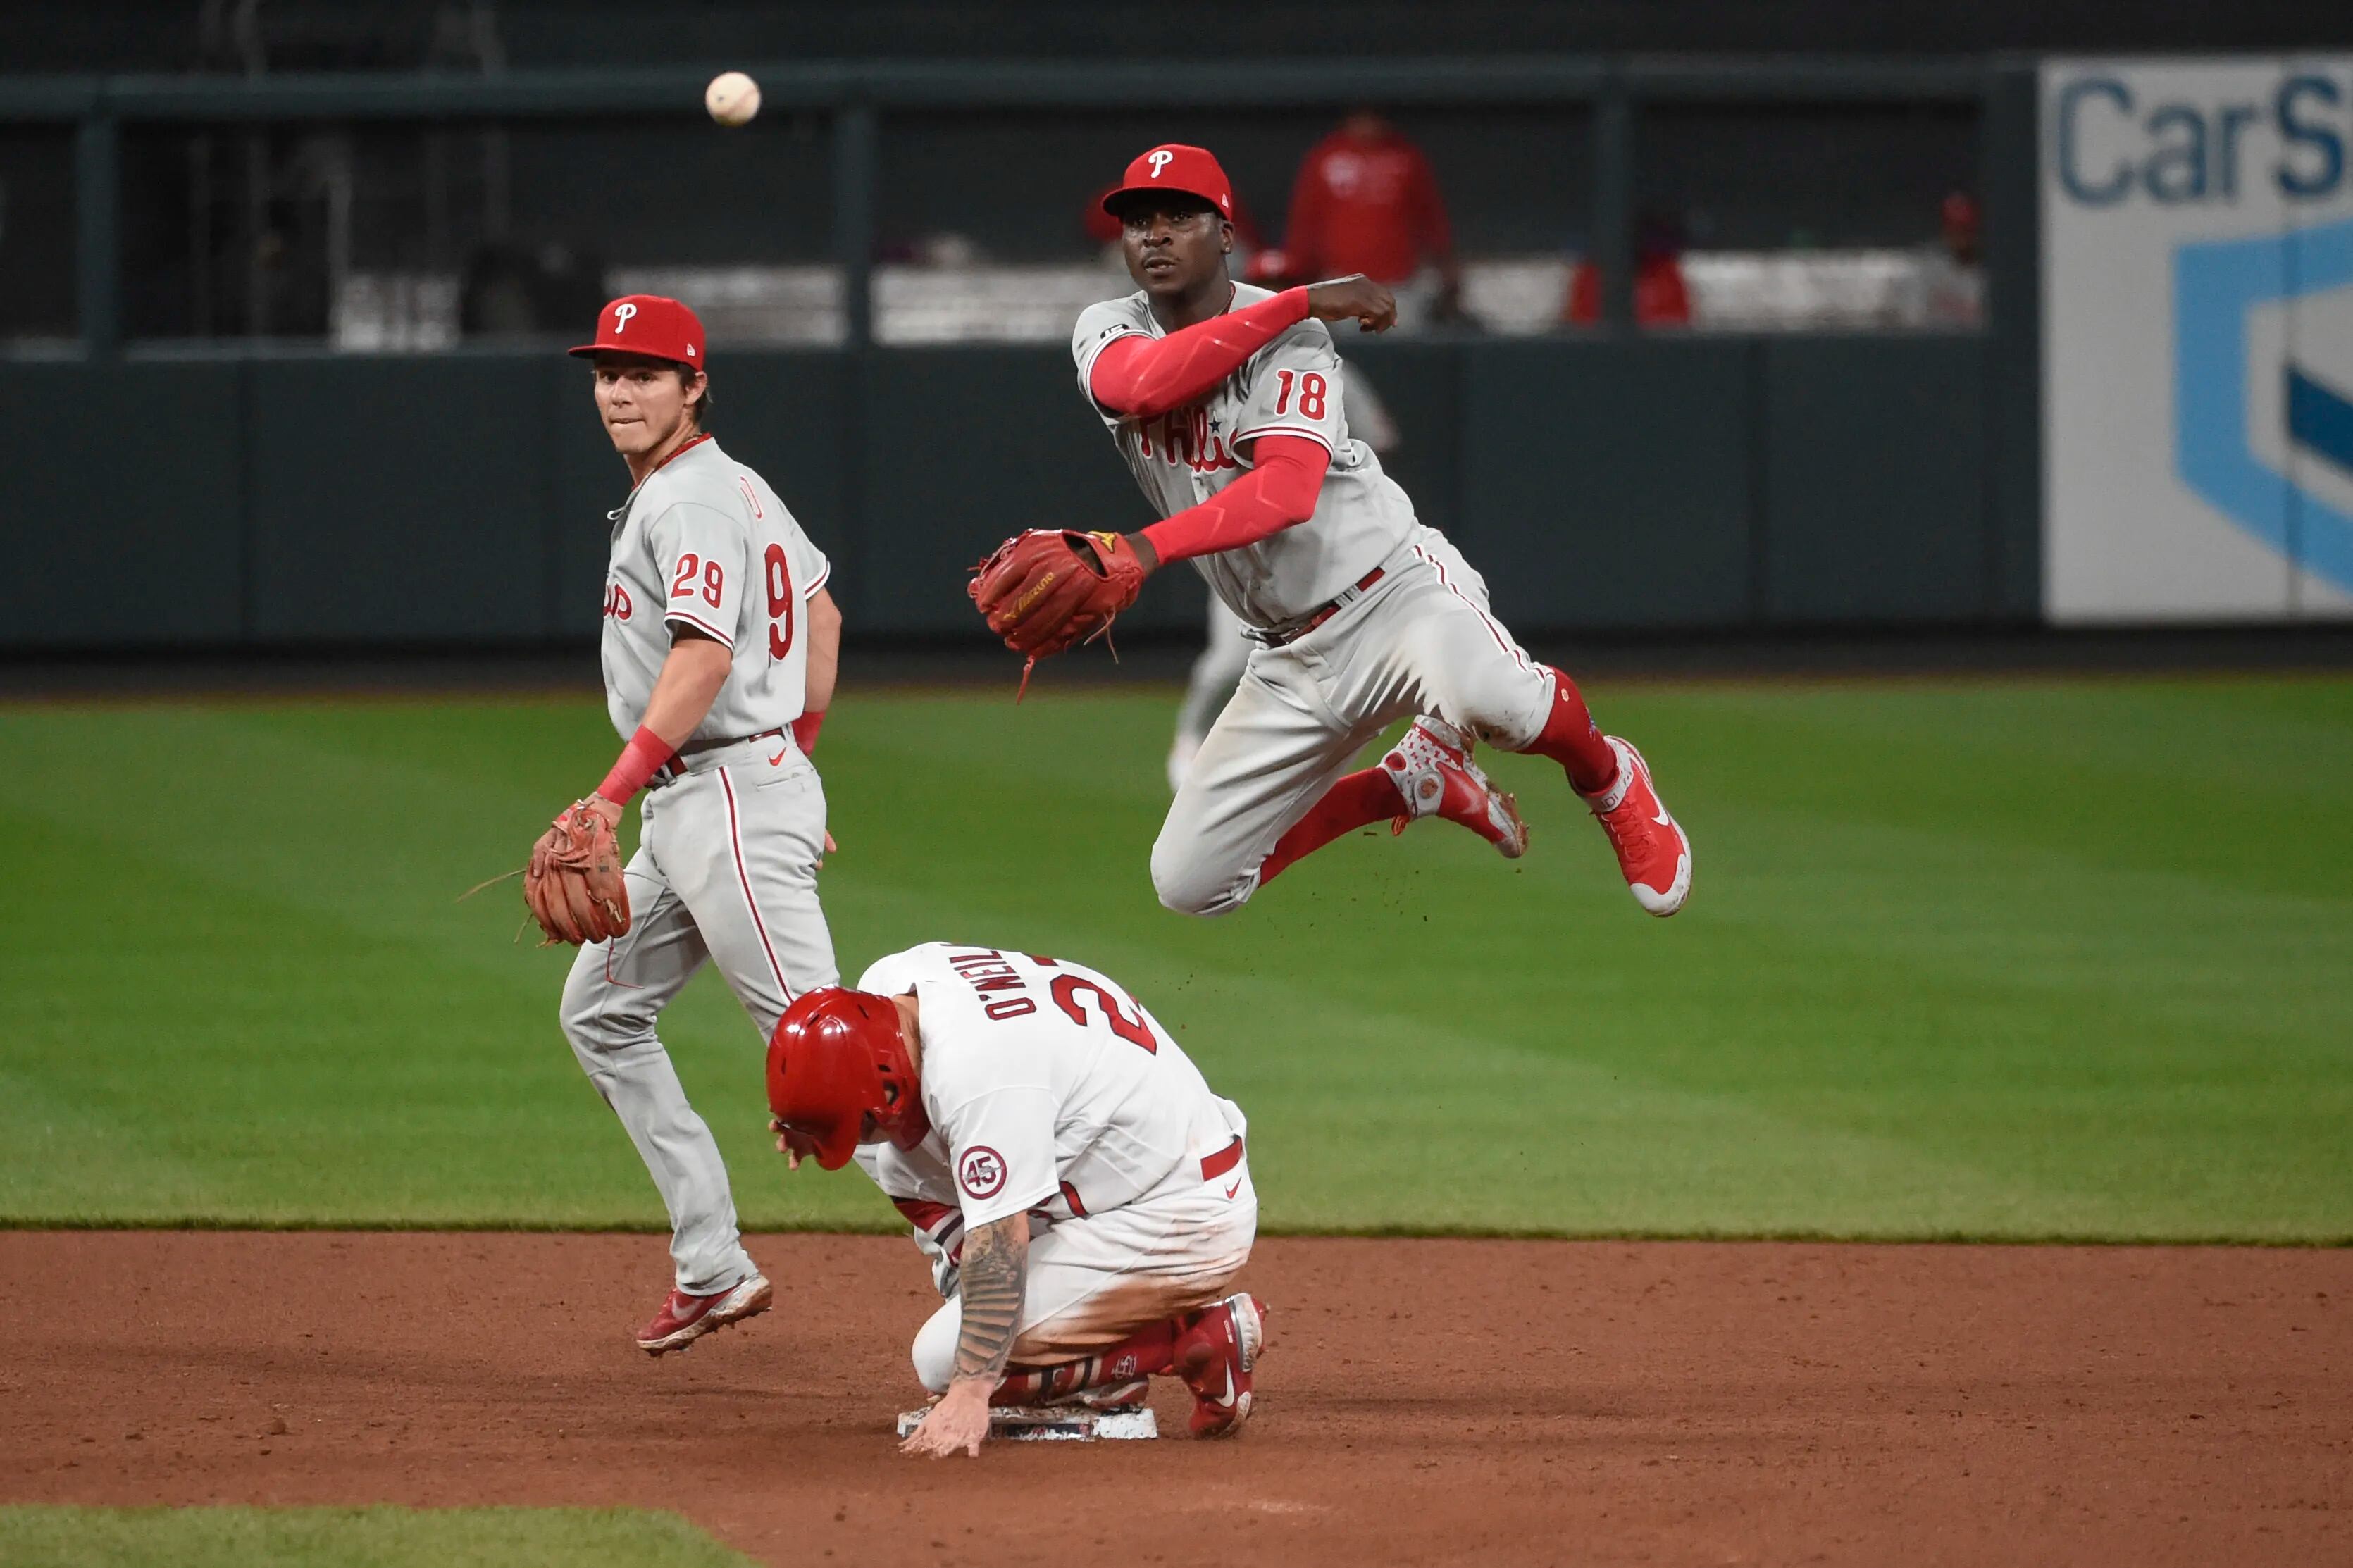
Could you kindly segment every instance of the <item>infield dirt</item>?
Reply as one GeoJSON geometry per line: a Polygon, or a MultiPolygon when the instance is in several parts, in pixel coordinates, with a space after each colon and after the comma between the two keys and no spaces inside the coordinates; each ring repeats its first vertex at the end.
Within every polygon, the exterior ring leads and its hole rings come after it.
{"type": "MultiPolygon", "coordinates": [[[[904,1347],[935,1300],[912,1246],[897,1238],[789,1236],[752,1238],[779,1295],[772,1314],[656,1363],[626,1342],[669,1279],[659,1238],[613,1235],[0,1232],[2,1501],[104,1503],[632,1504],[677,1510],[754,1557],[778,1563],[2301,1563],[2353,1561],[2353,1251],[1270,1239],[1243,1277],[1272,1310],[1257,1417],[1237,1442],[998,1447],[976,1462],[902,1459],[888,1435],[892,1414],[918,1403],[904,1347]]],[[[1164,1424],[1182,1432],[1183,1393],[1156,1395],[1164,1424]]]]}

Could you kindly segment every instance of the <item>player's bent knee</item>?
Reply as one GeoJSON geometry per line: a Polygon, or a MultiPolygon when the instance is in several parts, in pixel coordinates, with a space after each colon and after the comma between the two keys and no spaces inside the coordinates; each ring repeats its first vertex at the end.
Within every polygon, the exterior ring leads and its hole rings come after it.
{"type": "Polygon", "coordinates": [[[617,1000],[614,987],[603,978],[601,963],[577,963],[566,981],[560,1006],[560,1024],[568,1042],[586,1065],[592,1058],[609,1053],[637,1039],[651,1037],[653,1026],[652,1016],[638,1016],[638,1011],[617,1000]]]}
{"type": "Polygon", "coordinates": [[[1151,868],[1155,893],[1163,906],[1176,912],[1206,917],[1230,912],[1245,904],[1256,889],[1257,879],[1255,869],[1237,875],[1229,869],[1186,865],[1155,845],[1151,868]]]}
{"type": "Polygon", "coordinates": [[[955,1301],[944,1305],[921,1329],[913,1341],[911,1354],[914,1373],[923,1387],[933,1394],[944,1394],[953,1379],[955,1352],[960,1331],[960,1309],[955,1301]]]}
{"type": "Polygon", "coordinates": [[[1551,705],[1551,680],[1540,667],[1525,670],[1515,664],[1464,675],[1453,683],[1453,690],[1440,693],[1440,715],[1504,750],[1517,751],[1531,743],[1542,731],[1551,705]]]}

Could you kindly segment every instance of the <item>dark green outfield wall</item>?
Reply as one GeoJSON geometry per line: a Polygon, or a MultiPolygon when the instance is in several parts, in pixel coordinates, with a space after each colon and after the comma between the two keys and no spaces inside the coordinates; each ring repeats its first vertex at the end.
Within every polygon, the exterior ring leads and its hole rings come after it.
{"type": "MultiPolygon", "coordinates": [[[[1979,337],[1863,337],[1351,343],[1405,431],[1390,469],[1486,574],[1498,611],[1523,634],[2031,618],[2039,594],[2030,451],[2008,449],[1979,337]]],[[[0,389],[0,416],[40,441],[8,487],[0,530],[0,643],[15,647],[539,642],[596,631],[606,545],[603,512],[624,497],[627,476],[594,423],[583,375],[561,357],[461,353],[409,358],[313,356],[59,364],[0,389]]],[[[1129,528],[1146,519],[1140,498],[1074,389],[1060,349],[1009,347],[732,354],[717,370],[717,427],[732,453],[762,469],[838,564],[833,589],[859,630],[974,635],[962,571],[1009,531],[1039,523],[1129,528]]],[[[1189,574],[1169,574],[1137,608],[1136,628],[1196,625],[1201,592],[1189,574]]]]}

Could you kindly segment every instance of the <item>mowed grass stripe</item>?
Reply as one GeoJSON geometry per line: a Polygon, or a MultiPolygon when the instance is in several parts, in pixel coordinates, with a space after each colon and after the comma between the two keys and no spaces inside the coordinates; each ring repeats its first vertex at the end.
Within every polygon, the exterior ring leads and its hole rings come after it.
{"type": "Polygon", "coordinates": [[[124,1509],[43,1505],[0,1506],[0,1559],[16,1568],[139,1568],[164,1563],[181,1568],[744,1568],[750,1563],[675,1515],[642,1510],[503,1507],[462,1509],[202,1507],[124,1509]]]}
{"type": "MultiPolygon", "coordinates": [[[[2335,1240],[2353,1231],[2353,1193],[2335,1151],[2349,1104],[2347,900],[2348,828],[2326,782],[2331,756],[2353,752],[2353,682],[2060,685],[1629,689],[1599,697],[1607,718],[1641,739],[1700,846],[1700,895],[1673,922],[1642,920],[1617,885],[1603,844],[1548,764],[1497,759],[1539,830],[1535,851],[1515,866],[1442,826],[1334,846],[1229,921],[1187,921],[1156,908],[1145,865],[1162,809],[1166,694],[878,696],[842,702],[823,752],[840,854],[825,890],[846,971],[911,940],[972,937],[1082,956],[1128,978],[1253,1117],[1253,1156],[1271,1226],[1613,1234],[1952,1235],[2335,1240]],[[2217,749],[2260,785],[2228,811],[2229,777],[2184,784],[2180,761],[2217,749]],[[2034,792],[2056,773],[2070,786],[2044,810],[2034,792]]],[[[61,1037],[0,1058],[50,1120],[44,1163],[0,1155],[0,1205],[18,1218],[150,1219],[659,1225],[649,1187],[553,1026],[564,955],[512,949],[512,889],[453,909],[446,896],[506,860],[611,746],[594,702],[180,707],[131,715],[132,727],[215,766],[195,802],[223,824],[215,844],[122,815],[164,786],[95,752],[126,715],[49,709],[0,715],[0,736],[89,766],[36,808],[63,819],[32,873],[59,958],[100,952],[120,911],[75,892],[164,862],[156,930],[229,925],[216,945],[150,953],[148,975],[204,968],[215,988],[269,994],[277,1015],[242,1031],[200,1017],[159,1080],[139,1022],[156,999],[63,962],[37,1009],[61,1037]],[[153,1137],[155,1101],[186,1089],[179,1110],[229,1130],[171,1147],[212,1177],[176,1198],[121,1176],[79,1181],[59,1145],[153,1137]],[[101,1017],[108,1045],[75,1066],[71,1033],[101,1017]]],[[[747,1224],[890,1224],[862,1182],[778,1180],[757,1123],[757,1042],[725,991],[705,976],[664,1026],[685,1079],[734,1162],[747,1224]]]]}

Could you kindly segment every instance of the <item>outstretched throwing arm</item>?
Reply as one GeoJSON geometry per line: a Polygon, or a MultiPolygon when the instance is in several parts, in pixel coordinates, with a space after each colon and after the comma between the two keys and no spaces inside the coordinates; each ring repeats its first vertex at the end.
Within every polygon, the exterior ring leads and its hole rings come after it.
{"type": "Polygon", "coordinates": [[[1239,310],[1230,311],[1154,340],[1139,331],[1115,340],[1099,353],[1088,377],[1088,390],[1101,406],[1113,414],[1149,418],[1192,402],[1208,392],[1284,331],[1303,320],[1357,320],[1362,331],[1383,331],[1396,322],[1396,303],[1391,290],[1358,274],[1292,289],[1239,310]]]}

